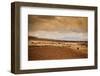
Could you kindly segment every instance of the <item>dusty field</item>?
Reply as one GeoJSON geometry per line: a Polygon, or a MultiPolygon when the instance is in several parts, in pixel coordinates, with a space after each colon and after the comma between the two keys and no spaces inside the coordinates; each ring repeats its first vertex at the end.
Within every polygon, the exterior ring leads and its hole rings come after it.
{"type": "Polygon", "coordinates": [[[31,60],[42,60],[57,59],[70,59],[83,58],[87,58],[88,57],[87,42],[80,42],[82,41],[78,42],[70,42],[66,41],[68,42],[62,42],[50,41],[46,41],[36,40],[38,41],[34,40],[36,41],[33,40],[32,42],[29,42],[28,51],[28,59],[31,60]]]}

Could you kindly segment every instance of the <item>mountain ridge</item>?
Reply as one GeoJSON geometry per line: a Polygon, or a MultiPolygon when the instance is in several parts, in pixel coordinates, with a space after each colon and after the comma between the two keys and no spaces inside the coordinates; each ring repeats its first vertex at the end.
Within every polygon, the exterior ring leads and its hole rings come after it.
{"type": "Polygon", "coordinates": [[[28,40],[37,40],[48,41],[52,41],[65,42],[89,42],[87,41],[77,41],[65,40],[59,40],[53,39],[41,38],[36,37],[32,36],[28,36],[28,40]]]}

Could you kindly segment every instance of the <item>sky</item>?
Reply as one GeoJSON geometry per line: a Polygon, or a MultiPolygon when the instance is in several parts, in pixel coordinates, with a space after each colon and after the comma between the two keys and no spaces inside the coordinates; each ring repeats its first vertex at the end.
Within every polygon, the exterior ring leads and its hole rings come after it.
{"type": "Polygon", "coordinates": [[[86,17],[81,17],[65,16],[53,16],[37,15],[28,15],[28,35],[31,36],[39,38],[53,39],[60,40],[75,41],[87,41],[88,39],[88,18],[86,17]]]}

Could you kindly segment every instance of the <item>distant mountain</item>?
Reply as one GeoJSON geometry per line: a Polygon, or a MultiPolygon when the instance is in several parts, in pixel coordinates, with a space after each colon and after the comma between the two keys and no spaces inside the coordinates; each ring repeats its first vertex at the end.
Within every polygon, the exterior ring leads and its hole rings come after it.
{"type": "Polygon", "coordinates": [[[60,41],[65,42],[82,42],[87,43],[87,41],[72,41],[60,40],[53,39],[41,38],[36,37],[32,36],[28,36],[28,40],[36,40],[49,41],[58,41],[62,42],[60,41]]]}
{"type": "MultiPolygon", "coordinates": [[[[46,40],[44,41],[49,40],[47,41],[51,40],[49,41],[53,40],[56,41],[54,39],[50,39],[44,38],[40,38],[32,36],[28,36],[28,39],[31,40],[46,40]]],[[[57,39],[57,41],[58,41],[58,40],[57,39]]]]}
{"type": "Polygon", "coordinates": [[[28,36],[28,38],[29,40],[34,39],[39,39],[39,38],[31,36],[28,36]]]}

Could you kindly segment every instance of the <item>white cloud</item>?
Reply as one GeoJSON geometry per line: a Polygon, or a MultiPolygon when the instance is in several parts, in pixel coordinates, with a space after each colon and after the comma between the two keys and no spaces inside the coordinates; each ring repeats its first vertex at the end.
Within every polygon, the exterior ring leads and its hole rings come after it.
{"type": "Polygon", "coordinates": [[[33,31],[35,32],[31,32],[30,31],[29,36],[32,36],[40,38],[54,39],[59,40],[63,40],[76,41],[87,41],[88,40],[87,36],[88,38],[87,33],[81,33],[83,32],[79,33],[73,32],[68,33],[62,32],[56,32],[52,31],[54,32],[48,31],[33,31]]]}

